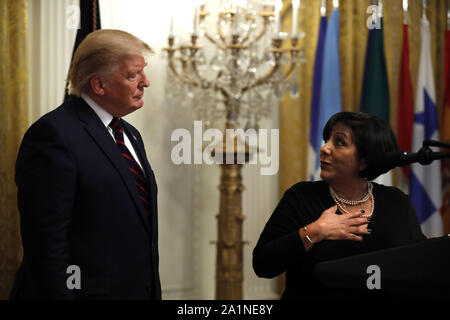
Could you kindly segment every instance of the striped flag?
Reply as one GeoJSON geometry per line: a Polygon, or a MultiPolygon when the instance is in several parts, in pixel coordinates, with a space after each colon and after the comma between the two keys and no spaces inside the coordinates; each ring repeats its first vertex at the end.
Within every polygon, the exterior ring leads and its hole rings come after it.
{"type": "MultiPolygon", "coordinates": [[[[336,7],[332,12],[330,18],[325,34],[324,44],[322,72],[320,90],[319,107],[317,119],[317,132],[315,141],[316,151],[316,165],[318,169],[319,162],[319,150],[322,143],[322,133],[325,125],[331,116],[338,112],[342,111],[341,77],[339,54],[339,27],[340,15],[339,11],[336,7]]],[[[319,179],[318,174],[319,170],[316,170],[315,180],[319,179]]]]}
{"type": "MultiPolygon", "coordinates": [[[[360,108],[361,112],[369,113],[375,115],[389,123],[390,105],[388,79],[384,49],[383,24],[383,19],[381,16],[381,6],[379,6],[379,11],[380,27],[369,30],[366,53],[364,73],[360,108]]],[[[389,172],[377,177],[376,182],[386,185],[392,185],[392,174],[389,172]]]]}
{"type": "MultiPolygon", "coordinates": [[[[399,147],[402,150],[409,151],[409,152],[418,150],[412,150],[413,123],[414,121],[414,108],[412,84],[409,66],[409,49],[408,26],[405,22],[403,25],[403,40],[401,57],[399,81],[398,86],[398,106],[397,129],[397,135],[399,147]]],[[[410,171],[410,166],[401,167],[404,175],[409,181],[410,171]]]]}
{"type": "MultiPolygon", "coordinates": [[[[432,68],[431,53],[430,31],[429,22],[424,15],[421,21],[421,48],[416,98],[415,105],[413,141],[413,150],[419,150],[424,139],[439,140],[438,124],[434,81],[432,68]]],[[[428,165],[421,165],[416,163],[411,166],[410,189],[410,199],[415,209],[424,234],[430,238],[443,235],[442,220],[439,212],[442,202],[441,167],[440,161],[435,161],[428,165]]]]}
{"type": "Polygon", "coordinates": [[[322,73],[325,39],[327,24],[327,20],[326,16],[321,16],[319,27],[319,34],[315,57],[313,80],[313,88],[311,104],[310,119],[310,136],[308,168],[308,176],[311,181],[318,180],[320,171],[319,164],[319,150],[321,146],[320,142],[321,132],[319,132],[319,120],[320,98],[322,79],[322,73]]]}
{"type": "MultiPolygon", "coordinates": [[[[444,104],[440,128],[441,138],[444,142],[450,143],[450,30],[446,30],[445,35],[445,52],[444,75],[444,104]]],[[[444,230],[446,233],[450,233],[450,159],[444,159],[442,162],[443,195],[442,211],[444,223],[444,230]]]]}

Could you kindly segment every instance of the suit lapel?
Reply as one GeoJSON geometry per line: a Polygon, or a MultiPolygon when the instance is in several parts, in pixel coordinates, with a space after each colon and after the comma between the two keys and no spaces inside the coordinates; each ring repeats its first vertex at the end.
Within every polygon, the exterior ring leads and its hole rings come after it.
{"type": "MultiPolygon", "coordinates": [[[[153,171],[150,166],[148,159],[147,159],[143,143],[134,132],[133,128],[125,121],[123,121],[123,125],[124,129],[136,152],[143,167],[150,190],[150,195],[151,215],[152,225],[155,227],[151,229],[156,231],[157,221],[157,189],[156,180],[153,171]]],[[[155,238],[156,234],[153,235],[155,238]]]]}
{"type": "Polygon", "coordinates": [[[117,146],[107,129],[95,113],[84,100],[80,98],[76,108],[80,119],[84,124],[86,130],[99,147],[110,160],[118,172],[127,189],[130,196],[133,200],[142,219],[149,233],[150,231],[149,220],[145,214],[144,208],[142,202],[138,197],[138,195],[134,181],[126,163],[121,156],[117,146]]]}

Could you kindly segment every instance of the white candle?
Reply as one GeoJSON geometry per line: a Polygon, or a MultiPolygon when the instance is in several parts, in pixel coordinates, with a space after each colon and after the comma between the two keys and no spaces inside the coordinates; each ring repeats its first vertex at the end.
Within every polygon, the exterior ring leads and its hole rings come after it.
{"type": "Polygon", "coordinates": [[[297,33],[298,27],[298,9],[300,4],[300,0],[292,0],[292,13],[293,11],[292,20],[292,37],[296,37],[298,32],[297,33]]]}
{"type": "Polygon", "coordinates": [[[281,30],[281,14],[282,4],[282,0],[276,0],[275,5],[275,38],[278,38],[281,30]]]}
{"type": "Polygon", "coordinates": [[[236,6],[234,17],[234,19],[232,27],[232,34],[235,35],[239,34],[239,27],[240,19],[239,10],[239,6],[236,6]]]}
{"type": "Polygon", "coordinates": [[[173,37],[173,32],[174,22],[174,18],[175,17],[171,16],[170,29],[170,36],[173,37]]]}
{"type": "Polygon", "coordinates": [[[198,34],[198,15],[199,17],[198,10],[198,5],[197,7],[196,5],[194,14],[193,29],[193,34],[196,35],[198,34]]]}

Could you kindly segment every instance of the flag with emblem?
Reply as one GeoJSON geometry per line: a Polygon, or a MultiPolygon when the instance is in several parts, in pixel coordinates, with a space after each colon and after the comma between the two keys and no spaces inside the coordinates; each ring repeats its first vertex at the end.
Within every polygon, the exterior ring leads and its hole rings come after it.
{"type": "MultiPolygon", "coordinates": [[[[413,151],[418,151],[422,146],[423,139],[439,140],[438,123],[434,80],[432,68],[431,51],[431,39],[429,22],[424,14],[421,21],[421,46],[417,89],[414,114],[413,141],[412,147],[413,151]]],[[[423,165],[416,163],[411,166],[410,187],[410,199],[416,211],[423,233],[428,237],[434,237],[443,235],[442,221],[440,211],[442,200],[441,169],[440,161],[434,161],[428,165],[423,165]]]]}
{"type": "MultiPolygon", "coordinates": [[[[440,128],[441,140],[447,143],[450,143],[450,31],[448,28],[445,32],[445,52],[444,75],[444,103],[440,128]]],[[[444,224],[444,233],[450,233],[450,159],[444,159],[442,162],[443,195],[443,204],[442,212],[444,224]]]]}

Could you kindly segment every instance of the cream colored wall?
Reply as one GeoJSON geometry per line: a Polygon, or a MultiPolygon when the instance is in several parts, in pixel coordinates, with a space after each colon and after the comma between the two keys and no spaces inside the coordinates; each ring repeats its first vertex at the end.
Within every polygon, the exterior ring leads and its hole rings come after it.
{"type": "Polygon", "coordinates": [[[66,27],[66,9],[71,6],[77,4],[78,0],[28,0],[29,16],[29,46],[30,52],[29,56],[30,62],[30,120],[34,122],[41,116],[61,104],[64,96],[65,80],[70,63],[72,54],[74,41],[76,36],[76,29],[70,29],[66,27]]]}
{"type": "MultiPolygon", "coordinates": [[[[155,1],[135,0],[100,0],[100,7],[102,28],[115,28],[131,32],[146,41],[157,52],[150,59],[146,72],[151,84],[146,91],[144,108],[126,117],[141,133],[146,145],[146,151],[156,176],[158,184],[160,265],[163,299],[214,299],[216,248],[211,242],[216,239],[217,228],[215,216],[218,212],[219,200],[218,188],[220,171],[217,165],[173,165],[170,156],[171,149],[176,143],[170,141],[171,132],[177,128],[192,128],[193,120],[189,110],[183,110],[165,98],[166,65],[161,55],[161,50],[166,44],[172,14],[177,25],[175,29],[188,31],[195,1],[162,1],[155,5],[155,1]]],[[[66,28],[67,17],[66,10],[69,5],[77,4],[77,0],[29,0],[30,10],[30,62],[32,73],[30,78],[31,94],[31,107],[30,118],[33,122],[42,115],[58,106],[63,99],[65,80],[71,57],[76,31],[66,28]]],[[[259,279],[254,275],[251,265],[251,253],[261,231],[278,200],[278,175],[261,176],[258,165],[247,165],[243,171],[245,190],[243,194],[244,240],[249,242],[244,251],[244,299],[266,299],[277,298],[274,280],[259,279]]],[[[264,126],[278,128],[278,111],[274,106],[274,119],[264,126]]],[[[219,0],[208,1],[208,8],[217,8],[219,0]]]]}

